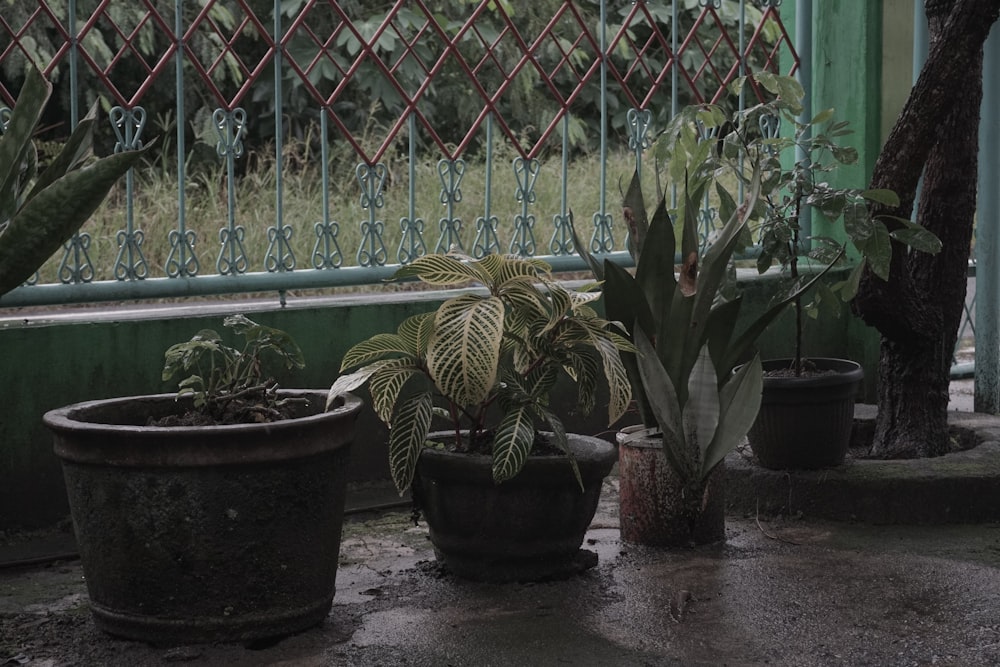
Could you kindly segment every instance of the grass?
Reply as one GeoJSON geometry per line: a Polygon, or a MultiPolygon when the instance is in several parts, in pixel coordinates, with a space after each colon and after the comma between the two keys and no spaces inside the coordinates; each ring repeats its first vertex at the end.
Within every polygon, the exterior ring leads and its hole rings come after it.
{"type": "MultiPolygon", "coordinates": [[[[319,156],[305,141],[286,146],[283,161],[282,215],[284,224],[292,227],[291,246],[298,269],[311,268],[311,257],[316,240],[315,225],[322,220],[324,194],[319,156]]],[[[276,159],[273,152],[247,153],[233,184],[235,202],[234,222],[245,229],[244,245],[248,259],[248,271],[264,271],[269,229],[277,224],[276,159]]],[[[135,171],[133,206],[134,227],[143,233],[142,252],[148,265],[148,277],[163,277],[169,251],[168,235],[178,227],[178,185],[176,171],[160,162],[135,171]]],[[[228,223],[228,182],[223,158],[191,167],[185,186],[185,227],[195,233],[199,275],[217,274],[216,264],[221,247],[219,233],[228,223]]],[[[354,174],[356,164],[343,155],[331,158],[329,196],[330,219],[339,225],[338,241],[344,266],[356,265],[362,224],[369,220],[369,211],[361,207],[361,188],[354,174]]],[[[83,229],[92,238],[88,253],[95,270],[93,280],[112,280],[119,247],[118,236],[128,220],[126,189],[124,179],[83,229]]],[[[526,209],[536,219],[533,228],[537,256],[550,254],[549,245],[554,229],[553,217],[562,211],[562,166],[558,156],[541,163],[534,185],[535,200],[526,209]]],[[[568,207],[573,210],[577,229],[587,240],[594,228],[592,216],[600,210],[600,158],[595,154],[570,161],[566,186],[568,207]]],[[[437,159],[424,158],[414,165],[414,211],[424,222],[423,238],[427,252],[436,251],[443,218],[447,217],[437,159]]],[[[495,150],[491,178],[491,215],[497,216],[501,250],[506,252],[513,235],[515,217],[525,212],[516,196],[517,178],[511,165],[516,153],[502,145],[495,150]]],[[[398,263],[397,250],[401,236],[400,219],[409,217],[409,164],[398,158],[388,165],[390,175],[384,193],[384,206],[375,210],[375,219],[382,222],[387,265],[398,263]]],[[[460,183],[461,199],[453,204],[453,216],[461,221],[461,240],[466,252],[472,253],[479,218],[485,215],[487,174],[484,160],[470,160],[460,183]]],[[[624,249],[625,230],[621,218],[621,195],[635,166],[632,153],[622,152],[608,156],[606,210],[613,217],[616,249],[624,249]]],[[[42,269],[40,282],[57,282],[59,254],[42,269]]]]}

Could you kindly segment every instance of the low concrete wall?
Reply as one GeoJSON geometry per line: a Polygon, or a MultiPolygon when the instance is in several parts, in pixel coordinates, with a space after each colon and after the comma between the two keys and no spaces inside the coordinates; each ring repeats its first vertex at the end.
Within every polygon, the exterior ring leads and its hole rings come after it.
{"type": "MultiPolygon", "coordinates": [[[[301,346],[308,366],[302,371],[277,376],[285,387],[327,388],[337,375],[341,358],[351,345],[378,332],[394,330],[405,317],[435,308],[446,292],[409,292],[391,294],[375,293],[336,297],[291,299],[285,308],[272,301],[215,302],[195,305],[97,308],[41,314],[11,311],[0,317],[0,401],[5,409],[0,415],[0,528],[44,526],[62,519],[68,514],[60,467],[51,449],[51,439],[40,418],[49,409],[84,400],[175,390],[175,386],[161,381],[163,353],[171,344],[188,339],[203,327],[223,331],[222,317],[239,311],[262,323],[288,331],[301,346]]],[[[841,318],[807,322],[808,354],[854,358],[872,370],[877,357],[877,337],[845,311],[841,318]]],[[[385,430],[367,407],[359,419],[350,477],[359,480],[386,478],[385,430]]],[[[793,317],[787,312],[759,341],[764,358],[789,355],[793,317]]],[[[771,275],[744,282],[745,313],[761,312],[774,288],[771,275]]],[[[608,431],[600,407],[591,415],[575,415],[566,421],[578,432],[596,434],[608,431]]],[[[873,393],[874,374],[869,370],[868,397],[873,393]]]]}

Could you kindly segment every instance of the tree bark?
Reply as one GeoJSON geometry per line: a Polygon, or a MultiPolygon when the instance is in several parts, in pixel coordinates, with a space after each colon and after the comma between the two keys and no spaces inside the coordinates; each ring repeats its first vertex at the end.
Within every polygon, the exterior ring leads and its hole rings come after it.
{"type": "MultiPolygon", "coordinates": [[[[853,306],[866,322],[876,327],[882,335],[879,377],[878,415],[872,454],[883,457],[936,456],[949,451],[947,413],[950,366],[965,297],[967,264],[976,206],[979,110],[981,101],[983,44],[1000,12],[1000,0],[928,0],[926,4],[931,41],[929,58],[875,165],[871,187],[892,189],[900,195],[901,205],[896,211],[876,206],[872,213],[909,217],[921,171],[926,165],[917,220],[942,239],[942,251],[937,255],[909,251],[894,241],[889,282],[866,272],[853,306]]],[[[888,222],[890,230],[899,224],[888,222]]]]}

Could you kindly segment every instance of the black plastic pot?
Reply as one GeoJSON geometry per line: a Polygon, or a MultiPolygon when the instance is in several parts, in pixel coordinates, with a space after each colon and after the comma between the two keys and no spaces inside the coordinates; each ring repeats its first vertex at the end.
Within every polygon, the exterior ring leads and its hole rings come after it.
{"type": "Polygon", "coordinates": [[[765,374],[761,407],[756,420],[748,435],[749,443],[760,464],[768,469],[816,469],[842,465],[850,443],[856,394],[864,375],[860,365],[850,360],[823,358],[809,358],[810,362],[823,374],[794,377],[775,377],[767,375],[767,371],[790,367],[791,359],[770,360],[763,363],[765,374]]]}
{"type": "MultiPolygon", "coordinates": [[[[598,438],[569,434],[569,446],[578,464],[584,487],[582,491],[565,456],[530,456],[518,476],[499,485],[493,482],[491,457],[426,448],[420,456],[413,492],[426,520],[437,559],[456,575],[473,580],[497,582],[532,581],[569,575],[596,564],[597,555],[579,548],[596,511],[603,480],[610,472],[617,457],[614,445],[598,438]]],[[[431,439],[447,441],[450,434],[431,434],[431,439]]]]}
{"type": "Polygon", "coordinates": [[[648,437],[627,441],[625,437],[630,429],[624,429],[619,435],[619,510],[621,539],[627,542],[657,547],[683,547],[715,543],[725,540],[724,461],[712,470],[700,496],[685,491],[681,480],[670,466],[665,454],[661,437],[648,437]]]}
{"type": "Polygon", "coordinates": [[[242,642],[291,634],[321,622],[330,610],[334,593],[342,524],[348,457],[361,400],[351,396],[329,413],[324,412],[326,391],[283,391],[309,401],[297,418],[266,424],[189,427],[145,427],[146,420],[179,411],[174,394],[129,397],[81,403],[51,411],[43,419],[54,434],[55,452],[61,459],[95,625],[109,633],[160,645],[211,641],[242,642]]]}

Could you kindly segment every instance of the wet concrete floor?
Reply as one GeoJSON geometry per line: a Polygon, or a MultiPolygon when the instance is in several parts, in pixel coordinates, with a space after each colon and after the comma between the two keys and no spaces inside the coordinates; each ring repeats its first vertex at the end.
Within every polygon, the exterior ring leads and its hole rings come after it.
{"type": "Polygon", "coordinates": [[[490,585],[458,581],[435,564],[424,526],[413,527],[405,510],[355,519],[346,526],[335,606],[324,625],[269,646],[247,647],[232,645],[158,648],[105,636],[92,627],[78,562],[0,572],[0,665],[159,665],[170,662],[203,665],[1000,665],[1000,525],[893,526],[729,516],[725,544],[688,550],[663,551],[622,544],[618,535],[614,479],[610,480],[585,546],[600,555],[598,567],[568,580],[536,584],[490,585]]]}

